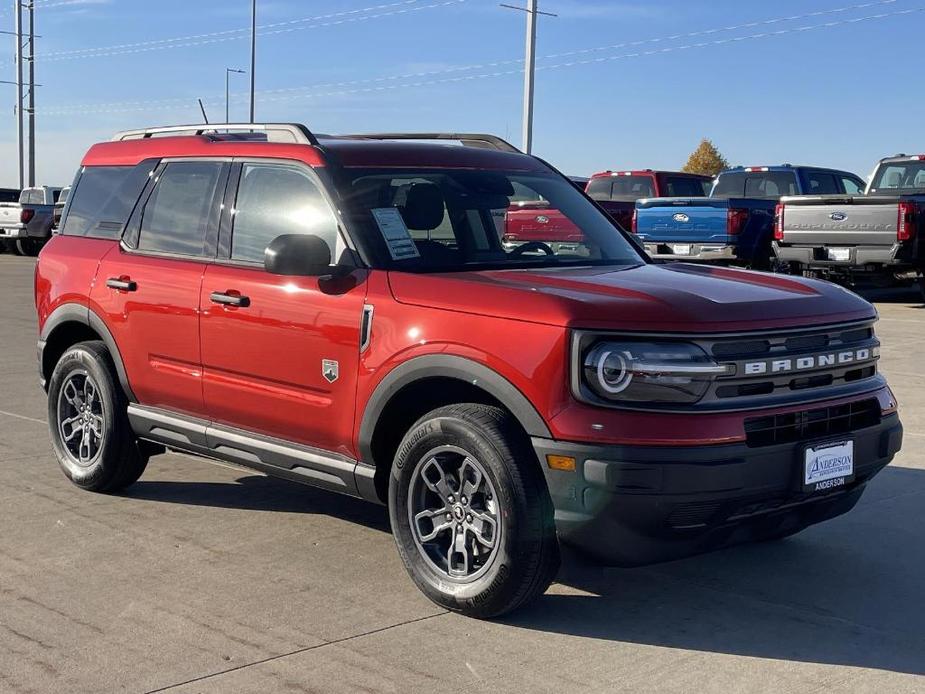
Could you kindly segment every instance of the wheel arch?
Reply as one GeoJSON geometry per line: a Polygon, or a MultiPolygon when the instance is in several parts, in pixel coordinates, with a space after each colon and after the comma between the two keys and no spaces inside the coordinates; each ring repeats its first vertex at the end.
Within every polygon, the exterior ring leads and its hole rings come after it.
{"type": "Polygon", "coordinates": [[[458,402],[478,402],[502,407],[511,413],[527,436],[553,438],[546,423],[529,399],[505,377],[484,365],[467,358],[451,355],[427,355],[411,359],[396,367],[383,378],[367,401],[358,431],[358,451],[366,482],[358,481],[366,490],[365,496],[386,500],[389,469],[395,450],[410,426],[425,413],[441,406],[458,402]]]}
{"type": "Polygon", "coordinates": [[[40,374],[43,387],[47,387],[52,371],[63,353],[70,347],[78,342],[95,339],[102,340],[105,344],[114,363],[120,384],[130,401],[135,401],[127,376],[122,358],[115,340],[103,319],[86,305],[71,303],[58,306],[46,319],[41,332],[38,345],[38,354],[40,374]]]}

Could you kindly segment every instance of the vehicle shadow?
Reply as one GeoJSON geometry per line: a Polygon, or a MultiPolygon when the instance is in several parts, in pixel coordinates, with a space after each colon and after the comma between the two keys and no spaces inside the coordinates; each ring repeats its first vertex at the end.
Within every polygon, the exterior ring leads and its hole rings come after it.
{"type": "Polygon", "coordinates": [[[386,533],[391,533],[387,508],[354,498],[317,489],[309,486],[246,472],[233,482],[201,482],[140,480],[124,491],[124,496],[134,499],[176,504],[261,511],[326,515],[339,518],[386,533]]]}
{"type": "Polygon", "coordinates": [[[567,552],[557,583],[537,604],[502,621],[518,628],[597,639],[705,652],[802,662],[863,667],[920,675],[925,674],[925,601],[922,597],[922,577],[925,573],[925,524],[921,519],[921,505],[925,495],[925,471],[889,467],[873,482],[858,507],[848,514],[783,541],[746,545],[671,563],[636,569],[611,569],[599,567],[567,552]]]}
{"type": "Polygon", "coordinates": [[[869,302],[873,302],[893,304],[912,304],[914,308],[925,308],[921,291],[915,286],[899,286],[901,287],[878,288],[852,288],[854,292],[869,302]]]}

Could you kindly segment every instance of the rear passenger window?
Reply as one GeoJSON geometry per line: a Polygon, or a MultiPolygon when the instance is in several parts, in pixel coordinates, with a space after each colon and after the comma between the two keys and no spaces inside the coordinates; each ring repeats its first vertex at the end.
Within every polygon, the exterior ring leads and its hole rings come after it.
{"type": "Polygon", "coordinates": [[[815,172],[809,171],[805,175],[807,186],[806,194],[813,195],[820,195],[837,194],[840,192],[836,178],[833,174],[821,172],[815,172]]]}
{"type": "Polygon", "coordinates": [[[297,167],[271,164],[244,164],[235,207],[232,240],[231,258],[235,260],[263,263],[266,247],[278,236],[294,234],[313,234],[323,239],[331,250],[332,258],[336,258],[338,230],[336,218],[320,190],[308,173],[297,167]]]}
{"type": "Polygon", "coordinates": [[[219,210],[219,184],[222,179],[223,164],[216,162],[175,162],[166,166],[146,204],[142,215],[138,248],[144,251],[194,256],[203,254],[207,233],[219,210]]]}
{"type": "Polygon", "coordinates": [[[124,226],[155,165],[155,161],[147,161],[135,167],[117,166],[85,167],[78,178],[68,198],[69,202],[62,225],[61,233],[66,235],[108,239],[120,238],[124,226]]]}

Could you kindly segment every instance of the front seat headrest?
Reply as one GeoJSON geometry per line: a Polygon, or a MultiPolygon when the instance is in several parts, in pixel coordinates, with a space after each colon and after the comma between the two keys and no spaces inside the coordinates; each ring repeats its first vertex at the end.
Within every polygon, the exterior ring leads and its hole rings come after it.
{"type": "Polygon", "coordinates": [[[432,183],[415,183],[400,191],[399,197],[404,196],[404,201],[397,199],[395,203],[400,210],[407,227],[412,230],[425,231],[436,229],[443,221],[445,214],[445,204],[443,195],[439,187],[432,183]]]}

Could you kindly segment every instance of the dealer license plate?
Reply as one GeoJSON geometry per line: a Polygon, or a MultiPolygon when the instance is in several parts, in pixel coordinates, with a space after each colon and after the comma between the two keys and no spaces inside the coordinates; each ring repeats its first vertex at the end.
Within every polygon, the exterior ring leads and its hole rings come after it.
{"type": "Polygon", "coordinates": [[[828,248],[828,256],[831,261],[850,261],[850,248],[828,248]]]}
{"type": "Polygon", "coordinates": [[[845,485],[854,479],[854,473],[853,440],[815,445],[807,448],[805,452],[803,486],[805,491],[821,491],[832,490],[845,485]]]}

